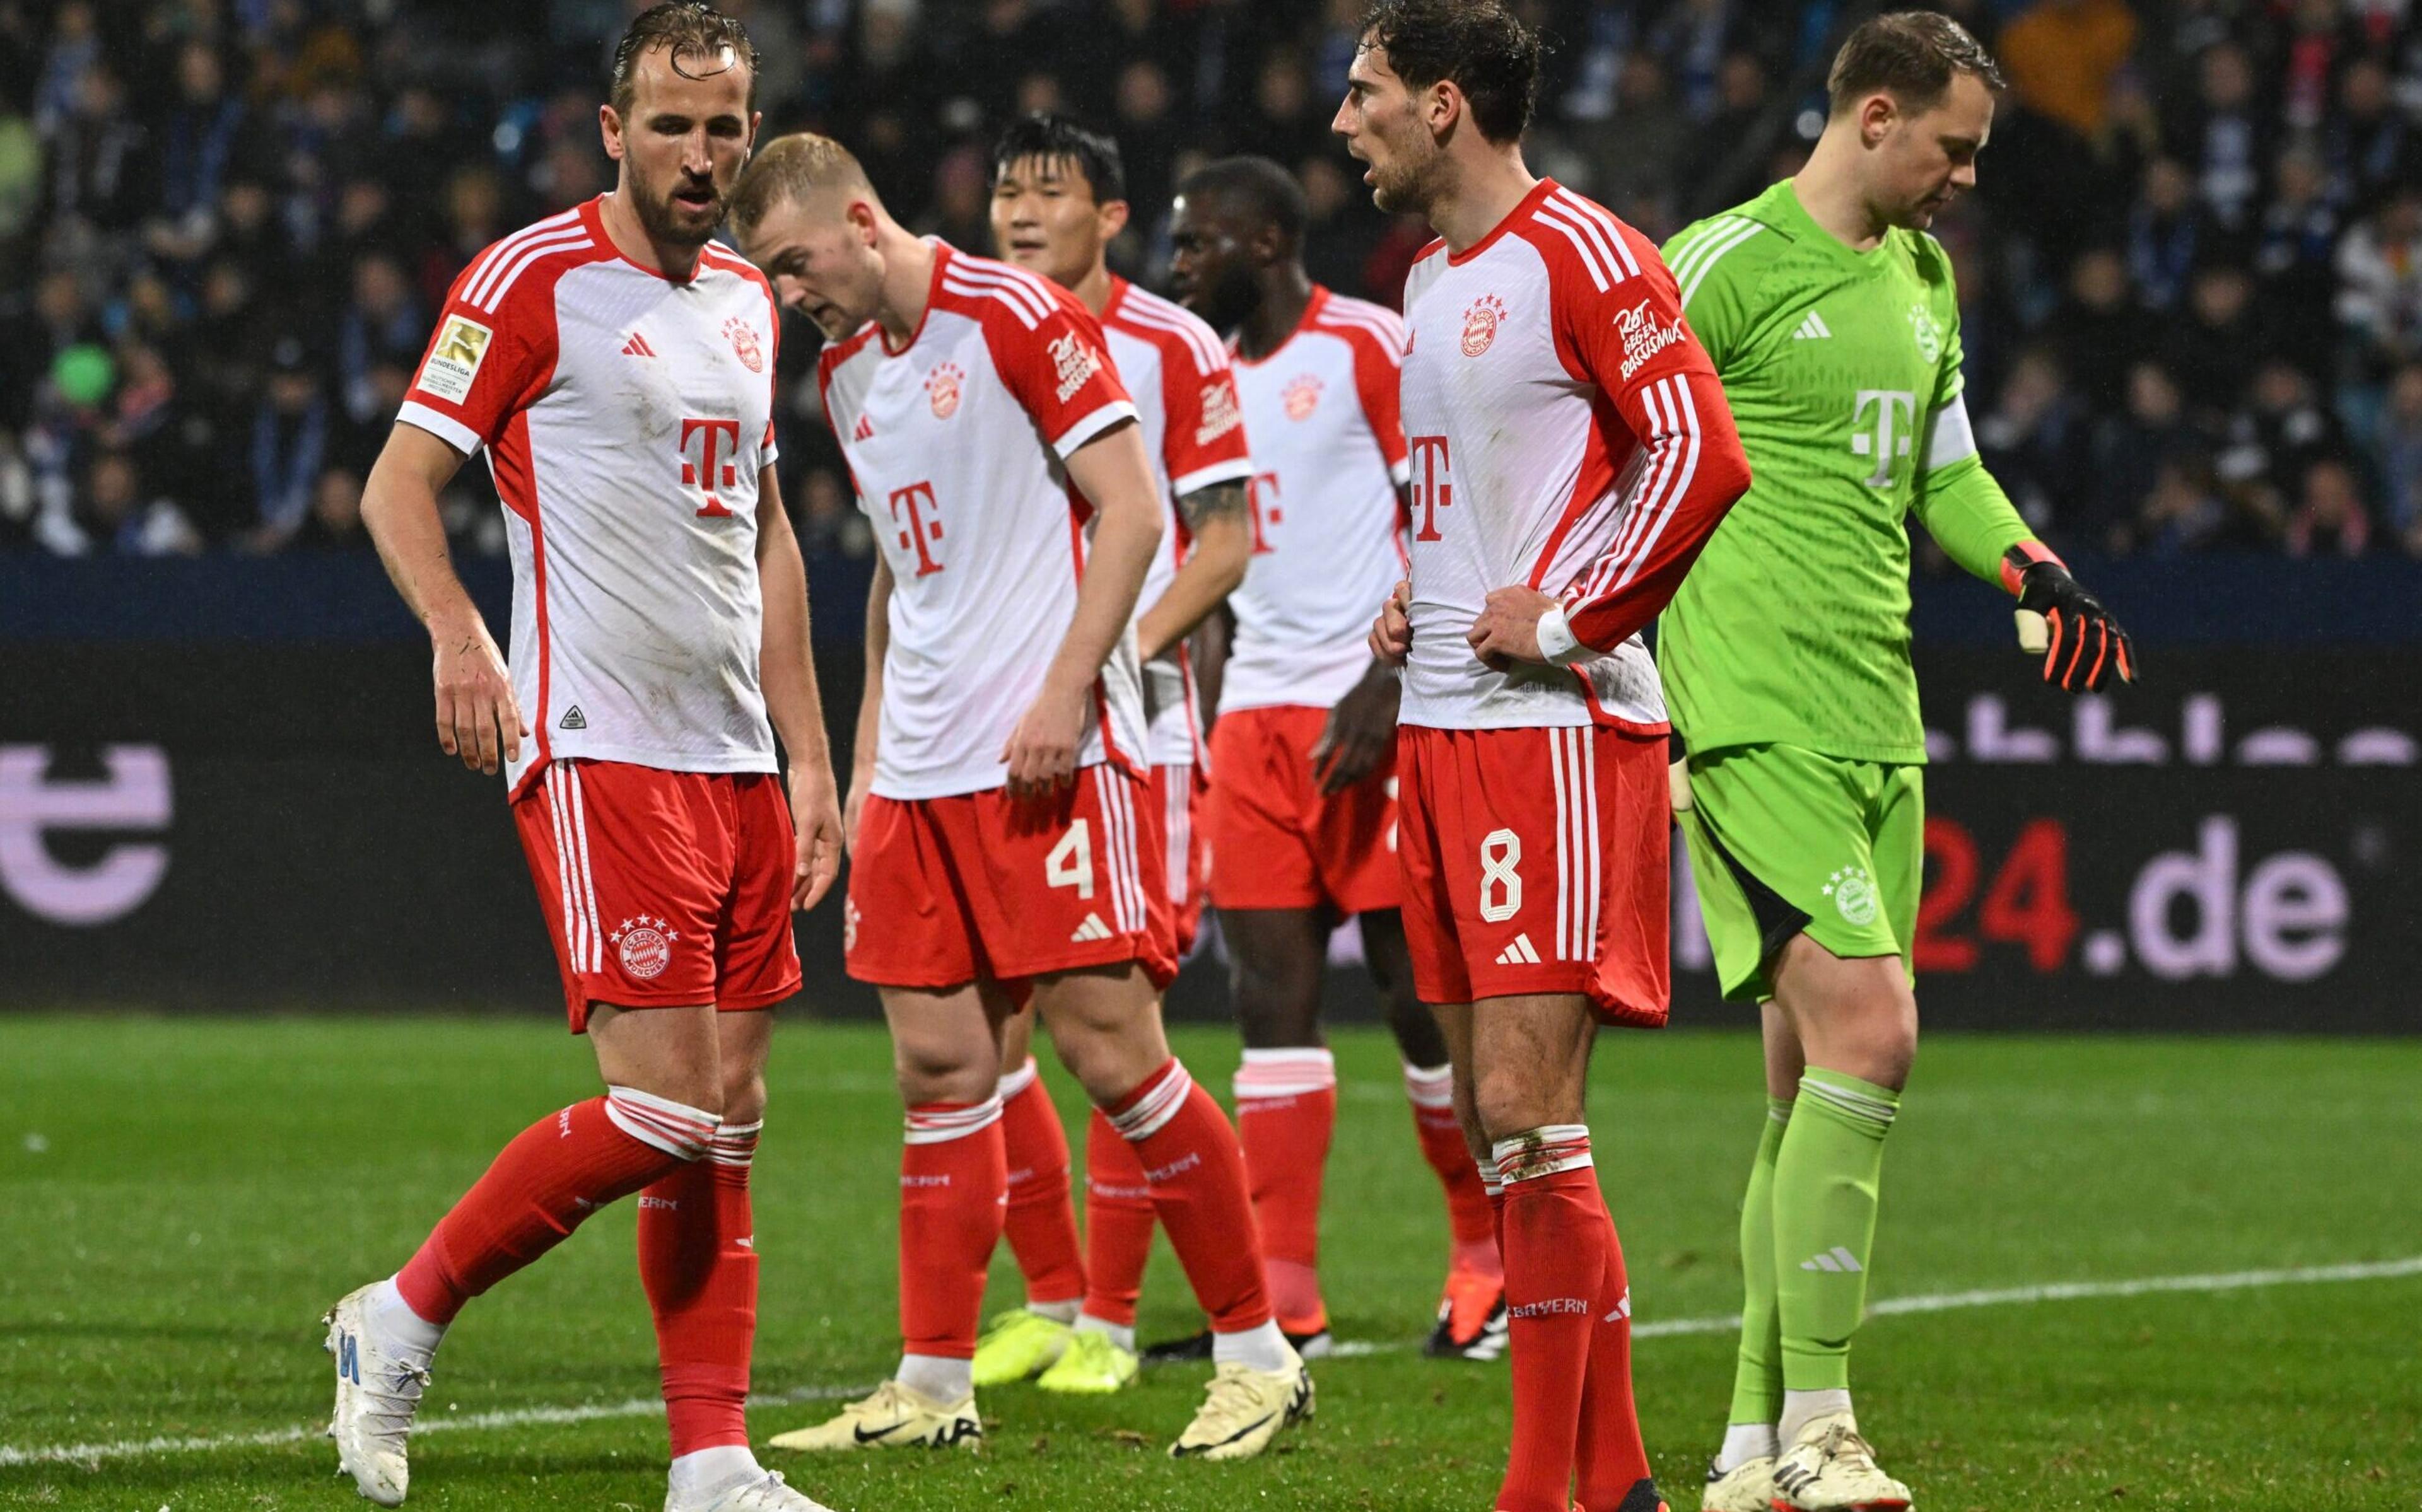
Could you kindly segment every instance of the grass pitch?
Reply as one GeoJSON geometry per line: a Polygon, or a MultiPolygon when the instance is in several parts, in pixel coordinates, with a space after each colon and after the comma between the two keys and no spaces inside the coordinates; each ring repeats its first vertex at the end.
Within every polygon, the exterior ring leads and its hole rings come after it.
{"type": "MultiPolygon", "coordinates": [[[[1891,1147],[1874,1298],[1855,1364],[1864,1425],[1927,1511],[2065,1507],[2422,1508],[2422,1043],[1967,1038],[1931,1039],[1891,1147]],[[2253,1271],[2270,1275],[2124,1294],[2106,1284],[2253,1271]],[[2310,1269],[2356,1265],[2358,1279],[2319,1280],[2310,1269]]],[[[595,1091],[588,1052],[550,1023],[435,1019],[213,1021],[12,1017],[0,1031],[0,1507],[282,1509],[361,1507],[317,1432],[330,1392],[315,1318],[343,1290],[393,1269],[505,1139],[548,1109],[595,1091]]],[[[1255,1463],[1174,1464],[1161,1454],[1198,1399],[1201,1371],[1161,1370],[1125,1396],[1077,1402],[1019,1388],[986,1393],[983,1452],[766,1459],[842,1512],[967,1509],[1486,1508],[1502,1464],[1505,1371],[1418,1357],[1444,1257],[1443,1217],[1381,1035],[1340,1034],[1341,1111],[1325,1232],[1325,1269],[1338,1335],[1374,1350],[1319,1366],[1320,1416],[1255,1463]]],[[[637,1508],[661,1504],[664,1443],[627,1203],[468,1310],[441,1354],[414,1452],[414,1508],[637,1508]]],[[[1737,1197],[1761,1118],[1755,1044],[1744,1035],[1678,1033],[1602,1039],[1592,1102],[1600,1174],[1624,1231],[1642,1336],[1635,1354],[1644,1423],[1668,1497],[1690,1509],[1729,1397],[1737,1197]]],[[[763,1280],[753,1426],[764,1437],[881,1376],[893,1356],[897,1113],[881,1030],[797,1020],[777,1038],[772,1111],[755,1185],[763,1280]]],[[[1164,1248],[1147,1284],[1146,1339],[1195,1326],[1181,1277],[1164,1248]]],[[[1231,1037],[1189,1030],[1179,1050],[1215,1087],[1235,1064],[1231,1037]]],[[[989,1306],[1016,1296],[1004,1254],[989,1306]]]]}

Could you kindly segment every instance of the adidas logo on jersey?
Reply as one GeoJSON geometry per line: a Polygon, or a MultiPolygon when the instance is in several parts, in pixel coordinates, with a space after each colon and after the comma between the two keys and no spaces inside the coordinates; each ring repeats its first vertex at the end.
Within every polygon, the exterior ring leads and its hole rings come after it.
{"type": "Polygon", "coordinates": [[[1089,912],[1081,924],[1070,936],[1072,943],[1090,943],[1112,938],[1113,932],[1100,918],[1097,913],[1089,912]]]}
{"type": "Polygon", "coordinates": [[[1833,1272],[1861,1272],[1863,1268],[1855,1256],[1845,1246],[1835,1246],[1831,1251],[1819,1254],[1801,1263],[1800,1269],[1805,1270],[1833,1272]]]}
{"type": "Polygon", "coordinates": [[[1542,960],[1525,933],[1518,933],[1514,940],[1496,959],[1498,964],[1539,964],[1542,960]]]}
{"type": "Polygon", "coordinates": [[[873,435],[873,428],[869,415],[861,414],[857,420],[853,431],[853,440],[863,443],[873,435]]]}
{"type": "Polygon", "coordinates": [[[1812,309],[1806,316],[1795,332],[1794,340],[1829,339],[1832,334],[1818,313],[1812,309]]]}
{"type": "Polygon", "coordinates": [[[628,340],[621,349],[621,354],[638,357],[653,358],[656,354],[641,334],[634,332],[628,340]]]}
{"type": "Polygon", "coordinates": [[[588,726],[585,717],[578,706],[574,704],[558,722],[558,729],[573,731],[585,730],[588,726]]]}

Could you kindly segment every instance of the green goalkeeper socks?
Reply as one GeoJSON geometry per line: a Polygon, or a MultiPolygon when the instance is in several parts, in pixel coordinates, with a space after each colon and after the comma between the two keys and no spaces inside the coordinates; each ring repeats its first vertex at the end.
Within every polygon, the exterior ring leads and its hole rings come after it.
{"type": "Polygon", "coordinates": [[[1794,1108],[1791,1100],[1769,1098],[1764,1125],[1743,1200],[1739,1234],[1744,1286],[1743,1317],[1729,1424],[1772,1426],[1779,1418],[1784,1389],[1778,1303],[1773,1198],[1777,1161],[1794,1108]]]}
{"type": "Polygon", "coordinates": [[[1883,1144],[1898,1109],[1897,1092],[1839,1072],[1812,1067],[1806,1070],[1776,1158],[1773,1178],[1772,1228],[1784,1385],[1791,1392],[1847,1390],[1848,1343],[1862,1317],[1877,1214],[1883,1144]]]}

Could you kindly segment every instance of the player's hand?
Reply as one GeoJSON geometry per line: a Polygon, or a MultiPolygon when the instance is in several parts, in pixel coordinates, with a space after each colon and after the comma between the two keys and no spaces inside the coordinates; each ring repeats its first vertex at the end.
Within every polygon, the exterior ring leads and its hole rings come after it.
{"type": "Polygon", "coordinates": [[[2115,674],[2119,681],[2134,682],[2136,671],[2132,642],[2109,611],[2069,574],[2064,564],[2047,552],[2032,558],[2015,547],[2005,561],[2017,571],[2020,638],[2023,650],[2044,652],[2043,680],[2072,693],[2100,690],[2115,674]]]}
{"type": "Polygon", "coordinates": [[[1411,637],[1409,623],[1409,585],[1408,580],[1399,580],[1376,618],[1368,638],[1368,646],[1376,659],[1390,666],[1402,666],[1409,653],[1411,637]]]}
{"type": "Polygon", "coordinates": [[[812,909],[824,897],[837,878],[843,844],[843,821],[829,764],[821,762],[794,764],[790,778],[790,798],[795,834],[795,854],[792,896],[793,911],[803,912],[812,909]]]}
{"type": "Polygon", "coordinates": [[[1537,629],[1540,618],[1556,606],[1556,600],[1527,586],[1516,585],[1491,590],[1466,637],[1479,660],[1495,671],[1505,672],[1517,662],[1549,665],[1539,647],[1537,629]]]}
{"type": "Polygon", "coordinates": [[[1330,711],[1310,754],[1314,775],[1324,795],[1333,795],[1355,786],[1376,770],[1393,748],[1401,694],[1401,682],[1388,666],[1376,664],[1330,711]]]}
{"type": "Polygon", "coordinates": [[[1091,690],[1081,687],[1070,693],[1047,685],[1019,720],[1000,756],[1008,765],[1007,791],[1012,800],[1048,797],[1072,784],[1082,733],[1086,698],[1091,690]]]}
{"type": "Polygon", "coordinates": [[[518,762],[522,740],[532,733],[519,709],[503,658],[482,622],[475,615],[464,623],[432,626],[436,732],[443,751],[459,757],[466,768],[493,774],[499,771],[499,756],[506,763],[518,762]]]}

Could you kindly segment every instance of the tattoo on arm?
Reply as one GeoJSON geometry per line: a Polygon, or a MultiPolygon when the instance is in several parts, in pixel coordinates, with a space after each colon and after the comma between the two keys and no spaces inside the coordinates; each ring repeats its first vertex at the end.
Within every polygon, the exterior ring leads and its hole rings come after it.
{"type": "Polygon", "coordinates": [[[1189,528],[1199,530],[1206,521],[1224,516],[1243,516],[1248,508],[1247,485],[1241,480],[1232,480],[1209,485],[1183,495],[1177,503],[1189,528]]]}

